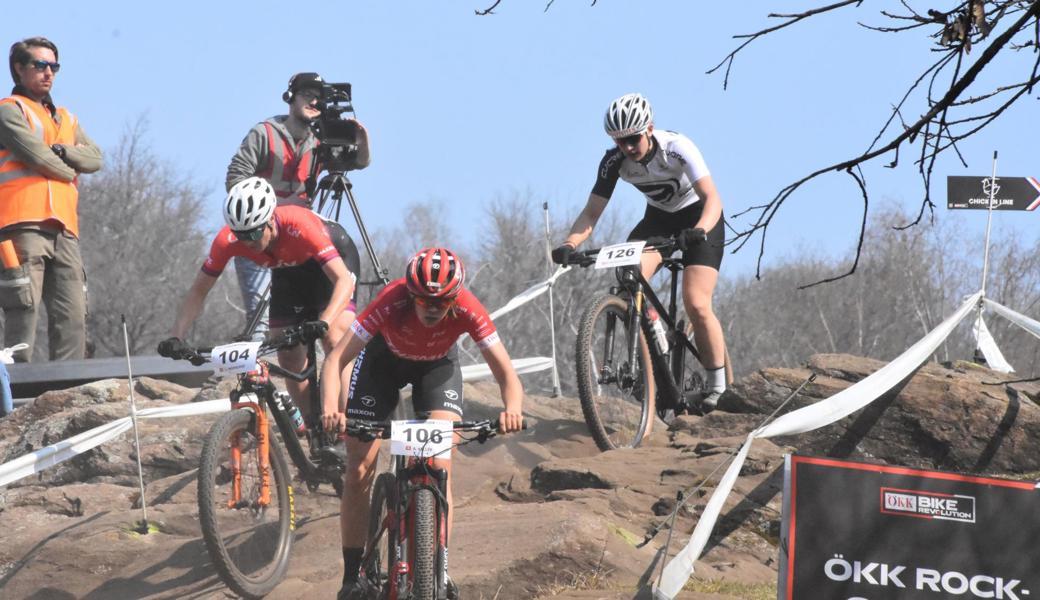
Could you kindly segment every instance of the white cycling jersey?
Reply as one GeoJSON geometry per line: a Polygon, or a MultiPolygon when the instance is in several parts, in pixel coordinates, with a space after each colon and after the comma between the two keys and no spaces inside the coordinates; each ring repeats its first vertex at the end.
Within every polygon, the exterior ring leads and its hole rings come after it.
{"type": "Polygon", "coordinates": [[[665,130],[653,130],[652,135],[656,143],[643,161],[632,161],[616,146],[607,151],[600,164],[595,184],[592,193],[609,199],[614,191],[618,177],[632,184],[644,194],[649,205],[668,212],[676,212],[701,200],[692,183],[710,174],[700,151],[689,138],[679,133],[665,130]]]}

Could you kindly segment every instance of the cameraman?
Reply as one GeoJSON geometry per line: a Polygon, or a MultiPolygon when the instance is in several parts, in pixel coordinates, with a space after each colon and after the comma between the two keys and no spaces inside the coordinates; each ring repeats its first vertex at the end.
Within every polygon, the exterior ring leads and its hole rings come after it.
{"type": "MultiPolygon", "coordinates": [[[[296,205],[311,208],[312,200],[305,191],[305,182],[310,173],[315,149],[320,143],[311,128],[311,123],[321,115],[320,103],[323,80],[319,74],[311,72],[296,73],[290,80],[282,98],[289,106],[289,114],[271,117],[257,124],[250,130],[228,166],[226,180],[227,191],[248,177],[259,176],[269,181],[274,188],[279,206],[296,205]]],[[[270,271],[243,257],[235,257],[235,268],[246,311],[247,322],[252,319],[261,296],[270,281],[270,271]]],[[[370,164],[369,144],[367,130],[355,120],[358,135],[357,142],[356,169],[362,169],[370,164]]],[[[262,324],[255,333],[255,339],[262,339],[267,327],[262,324]]]]}

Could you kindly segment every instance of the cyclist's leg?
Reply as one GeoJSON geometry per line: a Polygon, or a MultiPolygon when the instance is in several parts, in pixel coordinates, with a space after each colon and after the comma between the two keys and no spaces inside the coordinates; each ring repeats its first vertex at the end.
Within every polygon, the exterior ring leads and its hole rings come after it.
{"type": "MultiPolygon", "coordinates": [[[[652,207],[648,206],[642,219],[633,229],[627,237],[627,241],[645,240],[653,236],[666,235],[667,222],[662,222],[661,214],[669,214],[652,207]]],[[[647,281],[655,274],[663,259],[657,251],[642,254],[640,269],[643,276],[647,281]]]]}
{"type": "MultiPolygon", "coordinates": [[[[347,449],[347,462],[344,475],[344,489],[341,497],[340,516],[341,539],[345,564],[344,573],[344,582],[357,579],[361,556],[366,540],[370,508],[369,503],[372,485],[376,476],[379,441],[365,442],[349,436],[346,441],[347,449]]],[[[376,336],[366,347],[355,361],[354,372],[350,373],[346,387],[348,396],[346,413],[348,419],[381,420],[388,418],[395,408],[399,398],[399,385],[395,382],[396,359],[388,350],[381,336],[376,336]]]]}
{"type": "MultiPolygon", "coordinates": [[[[463,384],[457,348],[453,347],[444,358],[433,361],[416,362],[416,371],[412,378],[412,402],[416,414],[428,414],[431,419],[458,421],[462,420],[464,411],[463,384]]],[[[450,539],[452,523],[452,499],[451,470],[452,460],[434,459],[434,466],[445,470],[448,476],[446,484],[448,506],[446,539],[450,539]]],[[[454,443],[459,443],[462,439],[455,433],[454,443]]]]}
{"type": "Polygon", "coordinates": [[[722,327],[713,311],[712,298],[717,282],[723,253],[724,235],[724,220],[721,216],[715,227],[709,232],[707,241],[684,253],[683,296],[684,305],[694,331],[695,342],[700,353],[702,365],[708,371],[714,390],[720,392],[725,389],[725,343],[722,327]]]}

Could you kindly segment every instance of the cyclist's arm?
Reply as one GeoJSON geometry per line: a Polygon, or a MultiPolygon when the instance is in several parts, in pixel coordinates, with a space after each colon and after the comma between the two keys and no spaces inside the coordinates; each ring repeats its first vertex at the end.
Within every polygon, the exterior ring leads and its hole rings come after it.
{"type": "Polygon", "coordinates": [[[319,318],[330,325],[334,324],[336,319],[348,306],[354,291],[354,279],[341,258],[337,257],[322,265],[323,270],[334,286],[329,302],[319,318]]]}
{"type": "Polygon", "coordinates": [[[609,199],[598,195],[592,192],[584,208],[573,224],[567,237],[564,241],[576,248],[590,236],[594,227],[598,221],[607,205],[609,199]]]}
{"type": "Polygon", "coordinates": [[[336,430],[341,431],[345,430],[346,419],[341,409],[339,400],[342,389],[341,377],[350,378],[350,373],[344,374],[343,369],[361,353],[367,342],[355,334],[353,330],[349,330],[340,340],[326,357],[323,366],[321,376],[321,396],[323,400],[323,426],[326,431],[336,430]]]}
{"type": "Polygon", "coordinates": [[[522,385],[512,365],[508,353],[503,344],[498,342],[480,350],[499,386],[504,407],[504,411],[500,414],[501,430],[506,433],[520,430],[522,425],[522,410],[523,392],[522,385]]]}
{"type": "Polygon", "coordinates": [[[701,216],[697,223],[691,226],[702,228],[705,232],[710,231],[716,226],[722,213],[722,203],[716,188],[710,175],[701,178],[693,183],[694,189],[700,198],[703,204],[703,208],[701,216]]]}
{"type": "Polygon", "coordinates": [[[207,274],[200,270],[194,282],[186,294],[181,305],[171,333],[175,337],[184,339],[186,332],[201,312],[205,302],[205,298],[216,282],[217,278],[207,274]]]}

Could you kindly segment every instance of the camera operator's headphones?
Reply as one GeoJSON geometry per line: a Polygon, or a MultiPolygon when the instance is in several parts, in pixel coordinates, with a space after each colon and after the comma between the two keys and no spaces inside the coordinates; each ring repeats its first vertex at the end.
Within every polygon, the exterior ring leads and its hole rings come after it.
{"type": "Polygon", "coordinates": [[[290,103],[294,96],[295,92],[307,88],[321,88],[324,83],[324,81],[318,73],[310,72],[303,72],[295,74],[291,77],[288,83],[287,90],[283,93],[282,98],[284,102],[290,103]]]}

